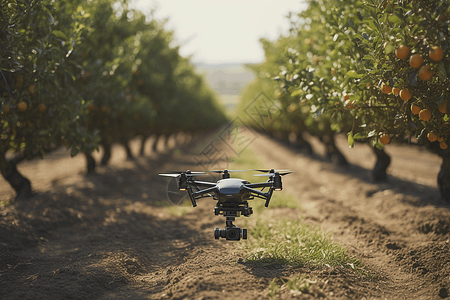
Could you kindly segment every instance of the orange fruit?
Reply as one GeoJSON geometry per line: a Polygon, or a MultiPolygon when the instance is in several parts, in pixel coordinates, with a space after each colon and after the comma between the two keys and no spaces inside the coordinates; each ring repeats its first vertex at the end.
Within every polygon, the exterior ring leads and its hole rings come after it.
{"type": "Polygon", "coordinates": [[[442,48],[438,46],[433,46],[429,51],[429,56],[433,61],[438,62],[441,60],[442,60],[444,53],[442,48]]]}
{"type": "Polygon", "coordinates": [[[91,103],[86,107],[88,110],[92,110],[94,107],[92,103],[91,103]]]}
{"type": "Polygon", "coordinates": [[[44,112],[46,108],[45,104],[42,104],[42,103],[38,105],[38,109],[40,112],[44,112]]]}
{"type": "Polygon", "coordinates": [[[392,89],[392,93],[396,95],[398,95],[400,93],[401,89],[399,87],[395,87],[392,89]]]}
{"type": "Polygon", "coordinates": [[[448,147],[448,145],[443,141],[441,142],[440,143],[440,148],[443,149],[447,149],[448,147]]]}
{"type": "Polygon", "coordinates": [[[27,106],[26,102],[22,101],[21,100],[18,104],[18,109],[23,112],[24,111],[26,111],[27,107],[27,106]]]}
{"type": "Polygon", "coordinates": [[[434,72],[432,71],[431,70],[431,66],[428,64],[424,64],[419,70],[418,74],[420,79],[424,80],[424,81],[428,80],[433,76],[434,72]]]}
{"type": "Polygon", "coordinates": [[[441,103],[438,107],[440,112],[444,114],[446,113],[447,107],[447,102],[445,102],[441,103]]]}
{"type": "Polygon", "coordinates": [[[400,45],[395,51],[396,56],[400,59],[406,59],[408,56],[410,52],[410,48],[405,45],[400,45]]]}
{"type": "Polygon", "coordinates": [[[381,87],[381,91],[386,94],[387,94],[391,93],[392,89],[393,88],[388,85],[382,84],[381,87]]]}
{"type": "Polygon", "coordinates": [[[380,138],[380,142],[384,145],[388,144],[390,141],[390,139],[389,135],[385,134],[383,134],[380,138]]]}
{"type": "Polygon", "coordinates": [[[9,105],[5,105],[4,112],[7,113],[11,110],[10,109],[9,105]]]}
{"type": "Polygon", "coordinates": [[[411,109],[412,113],[418,115],[421,109],[419,109],[421,108],[415,105],[411,105],[411,109]]]}
{"type": "Polygon", "coordinates": [[[428,140],[431,142],[433,142],[437,140],[437,135],[436,135],[433,133],[429,132],[427,135],[428,140]]]}
{"type": "Polygon", "coordinates": [[[410,56],[410,66],[414,68],[418,68],[421,67],[424,61],[422,56],[419,54],[414,54],[410,56]]]}
{"type": "Polygon", "coordinates": [[[431,119],[431,111],[427,109],[422,109],[419,113],[419,117],[421,120],[426,122],[427,121],[431,119]]]}
{"type": "Polygon", "coordinates": [[[412,95],[411,91],[407,88],[400,90],[399,96],[400,96],[402,100],[407,101],[410,99],[411,99],[412,95]]]}

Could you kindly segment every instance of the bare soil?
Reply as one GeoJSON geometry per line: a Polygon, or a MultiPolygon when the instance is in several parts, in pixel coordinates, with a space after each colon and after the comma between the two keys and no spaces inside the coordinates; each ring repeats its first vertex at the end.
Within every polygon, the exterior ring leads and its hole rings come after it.
{"type": "MultiPolygon", "coordinates": [[[[145,156],[126,161],[125,150],[118,146],[114,147],[110,166],[98,167],[95,174],[85,176],[85,159],[81,155],[71,159],[66,151],[60,150],[41,160],[30,161],[19,166],[20,171],[31,180],[35,193],[30,200],[14,200],[14,191],[0,178],[0,299],[268,299],[268,284],[274,279],[281,285],[281,280],[300,275],[309,276],[311,284],[309,291],[301,294],[282,288],[276,297],[280,299],[442,299],[449,297],[450,281],[450,205],[442,201],[437,190],[436,180],[441,161],[439,157],[419,148],[405,145],[387,145],[387,151],[392,157],[388,183],[374,184],[369,173],[376,160],[368,145],[360,144],[349,150],[343,137],[338,144],[351,164],[341,168],[322,158],[323,148],[314,138],[310,139],[317,154],[313,158],[263,135],[247,132],[248,147],[265,162],[264,168],[288,168],[296,172],[283,178],[283,193],[293,194],[303,209],[267,208],[274,215],[294,215],[333,234],[333,239],[349,249],[349,253],[362,261],[371,276],[358,275],[347,268],[318,267],[314,268],[293,268],[277,265],[256,265],[246,262],[242,245],[249,241],[231,242],[213,239],[213,228],[224,226],[224,218],[213,214],[214,200],[200,199],[196,208],[167,205],[167,179],[156,175],[162,171],[198,169],[199,154],[211,140],[217,140],[216,132],[191,139],[185,136],[170,140],[167,147],[160,141],[157,153],[151,153],[149,141],[145,156]]],[[[216,142],[215,146],[225,148],[230,157],[237,154],[224,143],[216,142]]],[[[132,150],[138,153],[139,141],[133,141],[132,150]]],[[[238,217],[236,224],[242,225],[238,217]]]]}

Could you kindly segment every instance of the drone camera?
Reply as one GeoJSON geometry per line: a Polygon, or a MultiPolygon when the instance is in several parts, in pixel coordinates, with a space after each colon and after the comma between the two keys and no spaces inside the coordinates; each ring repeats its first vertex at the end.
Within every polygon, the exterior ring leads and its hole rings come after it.
{"type": "Polygon", "coordinates": [[[242,238],[243,239],[247,239],[247,229],[242,229],[238,227],[229,227],[225,229],[219,229],[217,226],[214,231],[214,235],[215,239],[224,238],[227,240],[231,240],[238,241],[242,238]]]}

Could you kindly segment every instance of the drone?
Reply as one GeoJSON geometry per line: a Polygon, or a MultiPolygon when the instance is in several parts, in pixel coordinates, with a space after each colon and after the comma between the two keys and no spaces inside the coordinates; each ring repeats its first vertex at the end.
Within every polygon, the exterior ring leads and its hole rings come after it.
{"type": "Polygon", "coordinates": [[[193,206],[197,207],[197,200],[202,198],[211,197],[217,201],[214,211],[215,215],[223,215],[226,219],[226,223],[225,230],[215,226],[214,233],[215,239],[225,238],[227,240],[238,241],[241,239],[247,239],[247,229],[242,229],[234,225],[235,218],[242,216],[249,217],[253,212],[252,207],[249,206],[248,201],[257,198],[265,200],[265,207],[269,206],[273,191],[282,191],[282,185],[281,177],[288,174],[293,173],[286,170],[262,170],[258,169],[249,171],[257,171],[267,174],[257,174],[253,176],[269,176],[267,182],[257,183],[251,183],[245,180],[237,178],[231,178],[230,173],[248,171],[246,170],[226,170],[216,170],[201,172],[195,172],[188,170],[184,172],[176,172],[172,171],[160,174],[158,175],[168,177],[177,178],[178,190],[187,192],[193,206]],[[223,178],[216,182],[200,181],[193,179],[198,176],[208,175],[208,172],[221,174],[223,178]],[[267,193],[263,190],[268,188],[267,193]]]}

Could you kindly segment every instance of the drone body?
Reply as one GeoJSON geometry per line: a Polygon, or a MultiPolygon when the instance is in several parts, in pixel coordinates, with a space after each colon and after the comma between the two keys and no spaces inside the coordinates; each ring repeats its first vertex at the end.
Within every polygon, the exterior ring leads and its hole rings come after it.
{"type": "Polygon", "coordinates": [[[204,172],[190,172],[192,171],[158,174],[162,176],[177,178],[178,187],[180,191],[187,191],[193,207],[197,206],[196,200],[207,197],[211,197],[217,201],[214,211],[215,215],[222,215],[226,217],[226,229],[215,228],[214,235],[216,239],[225,238],[228,240],[238,240],[247,238],[247,230],[239,228],[232,224],[236,217],[243,216],[249,217],[253,212],[252,208],[248,206],[248,200],[252,200],[258,198],[265,200],[265,206],[268,207],[273,191],[281,191],[282,187],[281,176],[286,175],[293,172],[281,173],[272,169],[270,170],[254,170],[267,173],[269,174],[259,174],[254,176],[269,176],[268,182],[258,183],[251,183],[245,180],[235,178],[231,178],[229,173],[242,171],[229,170],[217,171],[207,171],[205,172],[222,173],[222,178],[216,182],[198,181],[193,178],[197,176],[208,175],[204,172]],[[269,188],[268,192],[264,192],[265,188],[269,188]]]}

